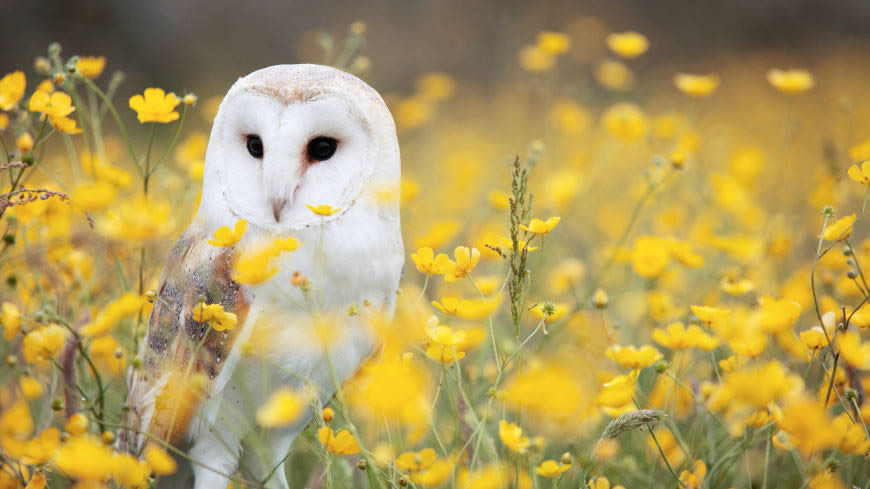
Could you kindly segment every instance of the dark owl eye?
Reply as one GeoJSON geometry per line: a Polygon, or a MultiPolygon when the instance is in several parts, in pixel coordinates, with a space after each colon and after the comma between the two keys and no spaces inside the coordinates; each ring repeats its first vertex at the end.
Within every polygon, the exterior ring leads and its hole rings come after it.
{"type": "Polygon", "coordinates": [[[247,149],[250,155],[257,159],[261,159],[264,154],[264,150],[263,143],[260,137],[256,135],[247,135],[247,149]]]}
{"type": "Polygon", "coordinates": [[[313,139],[308,143],[307,152],[309,159],[313,161],[322,161],[330,159],[336,152],[338,143],[336,139],[322,136],[313,139]]]}

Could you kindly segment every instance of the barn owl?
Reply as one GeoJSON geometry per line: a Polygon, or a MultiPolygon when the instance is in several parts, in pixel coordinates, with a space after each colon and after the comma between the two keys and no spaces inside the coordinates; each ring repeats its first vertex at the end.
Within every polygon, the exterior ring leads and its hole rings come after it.
{"type": "Polygon", "coordinates": [[[171,251],[159,281],[157,296],[140,356],[144,363],[131,372],[126,427],[119,437],[120,448],[137,454],[154,437],[171,443],[200,463],[180,463],[178,473],[160,480],[160,487],[226,488],[229,475],[238,471],[250,480],[263,481],[275,469],[265,486],[288,488],[283,462],[293,441],[311,420],[310,413],[286,428],[265,429],[256,425],[255,412],[278,387],[315,388],[324,403],[335,393],[326,352],[339,383],[349,378],[378,347],[373,328],[358,316],[343,314],[354,303],[392,314],[404,259],[397,193],[378,190],[400,187],[400,155],[393,118],[378,93],[358,78],[336,69],[314,65],[279,65],[262,69],[238,80],[223,99],[212,128],[206,156],[201,203],[196,218],[171,251]],[[232,279],[234,254],[255,242],[293,236],[303,246],[276,259],[278,274],[258,285],[241,284],[232,279]],[[193,309],[203,301],[235,314],[239,321],[233,329],[219,332],[194,319],[193,309]],[[249,226],[240,243],[229,249],[207,243],[217,228],[245,220],[249,226]],[[331,314],[337,335],[326,344],[311,341],[314,323],[331,314]],[[309,293],[290,284],[296,272],[310,280],[309,293]],[[330,216],[317,215],[307,206],[328,205],[340,210],[330,216]]]}

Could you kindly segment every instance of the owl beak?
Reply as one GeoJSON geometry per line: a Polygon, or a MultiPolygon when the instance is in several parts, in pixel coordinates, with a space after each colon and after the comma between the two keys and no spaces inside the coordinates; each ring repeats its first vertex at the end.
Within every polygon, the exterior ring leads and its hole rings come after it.
{"type": "Polygon", "coordinates": [[[286,199],[281,198],[277,198],[272,200],[272,205],[273,215],[275,219],[276,223],[280,221],[280,216],[283,209],[286,204],[286,199]]]}

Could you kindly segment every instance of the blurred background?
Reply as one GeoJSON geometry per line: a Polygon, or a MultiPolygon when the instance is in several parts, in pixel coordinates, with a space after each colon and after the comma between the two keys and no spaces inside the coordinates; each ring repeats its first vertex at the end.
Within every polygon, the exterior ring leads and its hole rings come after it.
{"type": "Polygon", "coordinates": [[[735,0],[723,2],[679,0],[639,1],[608,0],[574,1],[434,1],[380,0],[353,2],[335,0],[303,1],[155,0],[145,2],[105,0],[71,1],[2,1],[0,66],[5,70],[31,66],[33,57],[54,40],[63,44],[65,54],[100,54],[108,57],[108,70],[123,69],[130,81],[124,88],[132,93],[143,85],[223,93],[236,77],[271,64],[320,61],[320,53],[313,41],[319,29],[341,35],[352,21],[363,20],[369,27],[364,53],[372,59],[373,68],[365,78],[383,92],[408,90],[417,75],[434,70],[447,72],[466,82],[485,86],[520,73],[514,54],[540,30],[564,31],[589,43],[575,45],[570,54],[576,64],[591,60],[605,50],[603,39],[607,32],[633,29],[646,34],[653,43],[641,62],[650,65],[689,65],[697,71],[718,69],[717,59],[724,55],[738,56],[749,51],[779,51],[781,62],[806,65],[826,56],[826,48],[833,43],[839,50],[860,48],[870,37],[870,3],[857,0],[735,0]]]}

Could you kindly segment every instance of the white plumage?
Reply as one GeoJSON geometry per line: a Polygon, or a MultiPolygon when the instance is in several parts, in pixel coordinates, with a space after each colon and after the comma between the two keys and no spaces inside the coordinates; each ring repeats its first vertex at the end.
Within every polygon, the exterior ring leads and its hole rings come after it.
{"type": "MultiPolygon", "coordinates": [[[[145,366],[131,375],[129,426],[175,443],[207,467],[194,464],[161,482],[164,487],[190,487],[192,475],[194,488],[225,488],[228,474],[238,471],[259,482],[286,456],[292,442],[310,420],[309,415],[290,428],[266,430],[255,425],[255,412],[279,386],[301,389],[308,382],[317,388],[324,403],[334,392],[324,353],[314,334],[315,321],[329,321],[338,333],[330,343],[330,356],[340,382],[348,379],[377,346],[373,330],[364,320],[344,314],[351,304],[371,304],[370,308],[392,315],[404,257],[399,222],[400,155],[393,120],[380,95],[358,78],[335,69],[313,65],[278,65],[260,70],[238,80],[225,96],[213,126],[206,157],[202,199],[196,220],[177,243],[160,278],[160,288],[142,354],[145,366]],[[277,259],[278,273],[270,280],[255,286],[239,285],[228,278],[233,254],[205,243],[216,229],[242,219],[248,220],[248,230],[238,248],[278,237],[295,236],[304,246],[277,259]],[[190,364],[207,379],[204,395],[187,423],[176,427],[178,416],[165,416],[164,394],[185,364],[190,364]],[[239,325],[229,333],[210,332],[190,318],[191,309],[202,297],[240,315],[239,325]],[[312,160],[310,146],[318,137],[335,140],[335,152],[323,161],[312,160]],[[311,280],[312,290],[308,297],[290,282],[296,271],[311,280]],[[315,215],[306,205],[328,205],[341,210],[330,216],[315,215]],[[262,141],[261,157],[248,146],[252,136],[262,141]],[[190,346],[203,339],[202,353],[190,346]]],[[[138,453],[147,437],[128,431],[121,436],[121,447],[138,453]]],[[[279,466],[267,487],[288,487],[283,466],[279,466]]]]}

